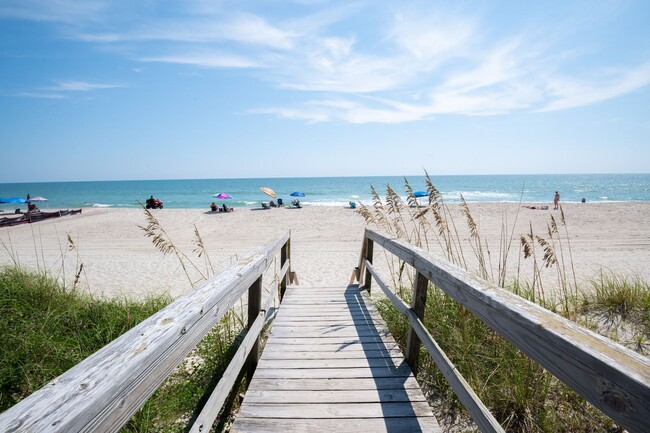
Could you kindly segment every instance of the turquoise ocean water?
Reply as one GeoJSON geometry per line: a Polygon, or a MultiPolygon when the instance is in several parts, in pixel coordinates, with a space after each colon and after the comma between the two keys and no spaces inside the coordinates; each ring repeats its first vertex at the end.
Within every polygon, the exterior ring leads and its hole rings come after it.
{"type": "MultiPolygon", "coordinates": [[[[233,198],[227,202],[230,207],[257,207],[261,201],[268,201],[269,197],[260,192],[260,187],[269,187],[288,203],[292,192],[299,191],[306,195],[300,200],[306,206],[345,206],[353,195],[359,196],[358,202],[369,203],[371,183],[383,197],[387,183],[403,195],[403,177],[373,177],[231,179],[62,182],[0,184],[0,197],[18,197],[25,198],[28,193],[33,197],[40,196],[47,198],[49,202],[41,204],[41,208],[115,207],[128,208],[138,207],[138,200],[144,202],[151,194],[162,200],[167,208],[207,208],[212,201],[222,203],[211,196],[223,192],[230,194],[233,198]]],[[[470,202],[511,202],[544,203],[551,202],[555,191],[560,191],[562,202],[578,202],[584,197],[589,202],[609,202],[650,201],[650,174],[582,174],[578,175],[506,175],[432,176],[432,180],[447,202],[458,202],[461,194],[470,202]]],[[[415,190],[426,190],[423,176],[406,176],[415,190]]],[[[11,204],[0,204],[1,209],[12,209],[18,206],[11,204]]]]}

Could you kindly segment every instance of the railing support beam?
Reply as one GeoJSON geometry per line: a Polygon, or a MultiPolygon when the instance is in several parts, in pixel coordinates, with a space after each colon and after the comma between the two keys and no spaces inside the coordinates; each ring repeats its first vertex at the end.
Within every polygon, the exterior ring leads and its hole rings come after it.
{"type": "MultiPolygon", "coordinates": [[[[248,328],[251,329],[261,310],[262,290],[262,278],[261,276],[250,286],[248,293],[248,328]]],[[[258,335],[247,359],[247,376],[249,383],[252,378],[255,370],[257,366],[260,355],[260,338],[258,335]]]]}
{"type": "MultiPolygon", "coordinates": [[[[290,240],[288,240],[281,249],[281,255],[280,268],[282,269],[287,261],[290,260],[290,240]]],[[[285,294],[289,278],[290,278],[291,271],[290,266],[288,270],[285,274],[281,279],[280,286],[279,300],[281,302],[285,294]]]]}
{"type": "MultiPolygon", "coordinates": [[[[423,322],[427,296],[428,279],[418,271],[417,273],[414,287],[412,303],[412,309],[416,316],[423,322]]],[[[410,323],[407,342],[407,349],[406,360],[410,367],[414,375],[417,375],[419,358],[419,354],[421,342],[412,325],[410,323]]]]}
{"type": "MultiPolygon", "coordinates": [[[[366,251],[365,258],[368,262],[372,264],[373,260],[373,251],[374,241],[366,237],[366,251]]],[[[364,284],[365,289],[370,293],[371,287],[371,279],[372,277],[370,272],[367,268],[365,271],[364,284]]]]}

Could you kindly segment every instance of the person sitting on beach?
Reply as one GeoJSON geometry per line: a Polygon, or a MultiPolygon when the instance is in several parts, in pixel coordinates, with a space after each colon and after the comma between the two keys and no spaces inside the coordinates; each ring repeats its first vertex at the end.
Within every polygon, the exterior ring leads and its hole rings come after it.
{"type": "Polygon", "coordinates": [[[28,212],[36,212],[40,211],[36,205],[37,204],[29,203],[28,204],[28,212]]]}
{"type": "Polygon", "coordinates": [[[554,208],[556,211],[559,207],[560,195],[558,191],[555,192],[554,201],[554,208]]]}
{"type": "Polygon", "coordinates": [[[210,206],[211,211],[216,212],[214,211],[218,211],[218,207],[217,206],[213,201],[210,206]]]}
{"type": "Polygon", "coordinates": [[[269,204],[271,208],[272,207],[277,207],[277,205],[272,199],[269,204]]]}
{"type": "Polygon", "coordinates": [[[300,200],[296,199],[292,201],[292,205],[297,208],[301,208],[300,200]]]}

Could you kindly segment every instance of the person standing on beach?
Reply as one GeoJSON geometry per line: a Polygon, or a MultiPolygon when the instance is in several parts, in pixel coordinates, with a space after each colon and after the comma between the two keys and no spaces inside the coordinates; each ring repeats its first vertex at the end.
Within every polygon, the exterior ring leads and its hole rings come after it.
{"type": "Polygon", "coordinates": [[[554,201],[554,208],[556,211],[559,207],[560,195],[558,191],[555,192],[554,201]]]}

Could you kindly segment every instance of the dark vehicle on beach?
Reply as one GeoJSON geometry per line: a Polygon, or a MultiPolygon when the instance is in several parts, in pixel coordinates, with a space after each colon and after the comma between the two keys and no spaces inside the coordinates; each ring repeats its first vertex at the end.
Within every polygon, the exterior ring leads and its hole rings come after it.
{"type": "Polygon", "coordinates": [[[146,206],[145,204],[146,209],[163,209],[163,203],[162,201],[157,199],[150,198],[146,200],[146,206]]]}

